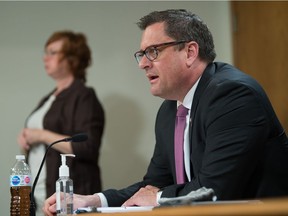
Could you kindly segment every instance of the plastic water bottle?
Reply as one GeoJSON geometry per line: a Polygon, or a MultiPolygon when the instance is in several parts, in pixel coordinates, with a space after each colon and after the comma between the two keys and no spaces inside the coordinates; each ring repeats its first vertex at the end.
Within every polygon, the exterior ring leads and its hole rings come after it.
{"type": "Polygon", "coordinates": [[[30,214],[30,203],[31,181],[31,173],[29,165],[25,162],[25,156],[23,155],[16,155],[16,162],[12,168],[11,167],[10,176],[10,192],[11,196],[10,211],[10,216],[29,216],[30,214]]]}

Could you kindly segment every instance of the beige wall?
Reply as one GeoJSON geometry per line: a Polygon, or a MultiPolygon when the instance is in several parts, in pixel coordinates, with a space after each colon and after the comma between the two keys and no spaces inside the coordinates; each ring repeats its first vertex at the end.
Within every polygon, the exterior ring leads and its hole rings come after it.
{"type": "Polygon", "coordinates": [[[149,162],[154,147],[154,122],[157,110],[163,99],[150,96],[149,84],[142,71],[138,68],[132,54],[139,49],[139,45],[141,33],[135,24],[140,17],[154,10],[159,10],[171,8],[185,8],[193,11],[204,19],[213,33],[217,52],[217,60],[224,61],[231,63],[232,59],[229,2],[224,1],[200,2],[193,1],[179,2],[165,1],[135,2],[106,1],[102,2],[73,2],[0,2],[0,96],[1,100],[0,127],[1,148],[0,153],[0,171],[2,181],[0,185],[1,197],[0,207],[2,215],[9,215],[9,171],[14,161],[15,155],[19,153],[16,137],[23,124],[26,117],[34,107],[41,97],[54,88],[52,80],[46,76],[42,62],[43,45],[52,32],[65,29],[84,32],[87,36],[93,55],[93,66],[89,69],[88,84],[96,89],[98,96],[102,102],[106,112],[106,128],[101,151],[101,163],[104,188],[120,188],[141,179],[149,162]]]}

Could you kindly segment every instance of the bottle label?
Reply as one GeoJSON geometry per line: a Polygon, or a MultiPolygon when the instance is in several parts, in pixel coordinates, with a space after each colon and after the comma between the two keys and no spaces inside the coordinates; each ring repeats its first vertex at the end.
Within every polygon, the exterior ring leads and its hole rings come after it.
{"type": "Polygon", "coordinates": [[[20,186],[31,186],[31,176],[29,175],[11,175],[10,178],[10,185],[11,187],[20,186]]]}

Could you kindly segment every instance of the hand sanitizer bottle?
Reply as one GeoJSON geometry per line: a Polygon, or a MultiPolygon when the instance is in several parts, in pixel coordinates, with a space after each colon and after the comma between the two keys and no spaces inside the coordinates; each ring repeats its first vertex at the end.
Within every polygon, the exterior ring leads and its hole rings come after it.
{"type": "Polygon", "coordinates": [[[60,166],[59,171],[59,178],[56,182],[56,210],[57,216],[65,216],[72,215],[73,213],[73,183],[72,179],[69,178],[69,168],[66,164],[66,156],[76,157],[75,156],[74,154],[61,154],[62,165],[60,166]]]}

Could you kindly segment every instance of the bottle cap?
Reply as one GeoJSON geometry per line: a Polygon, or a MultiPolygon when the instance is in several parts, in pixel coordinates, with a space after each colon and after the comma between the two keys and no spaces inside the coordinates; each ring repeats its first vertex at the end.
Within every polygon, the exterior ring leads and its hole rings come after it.
{"type": "Polygon", "coordinates": [[[25,160],[25,155],[16,155],[16,159],[19,160],[25,160]]]}

